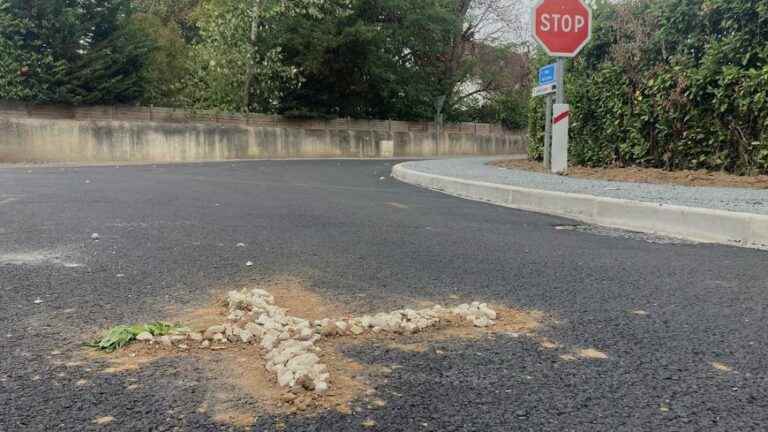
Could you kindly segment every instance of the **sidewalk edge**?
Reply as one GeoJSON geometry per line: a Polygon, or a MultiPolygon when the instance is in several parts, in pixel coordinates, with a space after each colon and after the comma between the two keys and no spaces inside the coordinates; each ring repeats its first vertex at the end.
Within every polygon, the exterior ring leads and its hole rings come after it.
{"type": "Polygon", "coordinates": [[[395,178],[406,183],[442,192],[450,195],[512,208],[564,217],[591,224],[634,231],[657,234],[701,242],[726,244],[734,246],[756,248],[768,248],[768,216],[711,209],[659,204],[589,195],[526,188],[457,178],[425,173],[409,167],[405,163],[394,166],[392,174],[395,178]]]}

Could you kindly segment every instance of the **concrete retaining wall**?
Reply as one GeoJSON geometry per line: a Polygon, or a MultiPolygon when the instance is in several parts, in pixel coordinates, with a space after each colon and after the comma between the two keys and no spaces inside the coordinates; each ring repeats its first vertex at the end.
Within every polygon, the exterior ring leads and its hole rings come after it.
{"type": "Polygon", "coordinates": [[[493,125],[479,124],[459,124],[446,127],[438,147],[431,123],[341,120],[331,121],[300,121],[273,116],[199,113],[168,109],[133,107],[45,107],[0,103],[0,162],[88,162],[143,161],[174,162],[212,160],[319,157],[416,157],[465,155],[525,154],[528,134],[524,131],[509,131],[493,125]]]}

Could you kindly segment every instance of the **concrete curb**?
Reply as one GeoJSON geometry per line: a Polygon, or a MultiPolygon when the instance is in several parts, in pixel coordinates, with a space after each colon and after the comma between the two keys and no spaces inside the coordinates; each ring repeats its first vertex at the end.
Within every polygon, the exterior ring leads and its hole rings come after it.
{"type": "Polygon", "coordinates": [[[717,243],[743,247],[768,248],[768,216],[719,210],[659,204],[580,194],[541,190],[443,176],[421,172],[404,163],[393,167],[393,176],[403,182],[431,189],[455,196],[517,209],[542,213],[564,217],[591,224],[640,232],[657,234],[700,242],[717,243]]]}

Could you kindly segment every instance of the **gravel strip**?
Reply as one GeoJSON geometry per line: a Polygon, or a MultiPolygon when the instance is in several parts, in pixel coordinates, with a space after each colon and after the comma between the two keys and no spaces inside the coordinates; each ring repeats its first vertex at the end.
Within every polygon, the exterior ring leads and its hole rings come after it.
{"type": "Polygon", "coordinates": [[[490,182],[535,189],[585,194],[612,198],[625,199],[655,203],[724,210],[745,213],[768,214],[768,192],[762,190],[733,188],[690,187],[671,185],[662,185],[590,180],[550,175],[532,172],[488,166],[488,162],[500,159],[497,157],[475,158],[409,162],[408,167],[422,172],[470,180],[490,182]]]}

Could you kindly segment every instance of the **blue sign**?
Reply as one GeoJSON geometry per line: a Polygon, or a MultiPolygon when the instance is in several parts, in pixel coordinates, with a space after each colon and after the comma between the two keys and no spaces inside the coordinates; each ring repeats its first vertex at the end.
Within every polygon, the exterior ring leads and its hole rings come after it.
{"type": "Polygon", "coordinates": [[[539,85],[541,86],[550,84],[554,84],[556,80],[556,64],[551,64],[541,68],[539,71],[539,85]]]}

